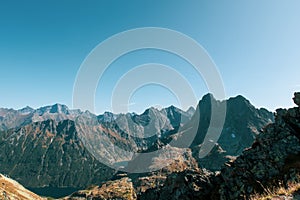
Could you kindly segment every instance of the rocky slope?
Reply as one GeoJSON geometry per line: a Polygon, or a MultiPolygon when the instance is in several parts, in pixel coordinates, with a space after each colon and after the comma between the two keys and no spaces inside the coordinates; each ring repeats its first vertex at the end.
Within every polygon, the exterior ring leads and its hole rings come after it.
{"type": "MultiPolygon", "coordinates": [[[[300,143],[299,139],[300,115],[300,107],[286,109],[277,109],[276,114],[275,123],[267,125],[256,138],[251,147],[243,151],[241,155],[227,163],[218,173],[206,173],[200,170],[185,170],[181,172],[175,172],[167,176],[166,181],[162,184],[147,190],[140,194],[139,199],[233,199],[249,199],[257,194],[261,193],[268,192],[268,188],[272,188],[277,186],[284,187],[288,187],[289,183],[300,183],[299,175],[300,169],[300,143]]],[[[300,93],[295,93],[294,101],[299,107],[300,103],[300,93]]],[[[297,193],[291,195],[286,198],[296,198],[297,193]]],[[[285,198],[284,196],[279,197],[285,198]]]]}
{"type": "Polygon", "coordinates": [[[112,199],[133,200],[137,198],[137,197],[131,181],[129,178],[124,178],[117,180],[113,181],[109,181],[99,187],[100,186],[95,186],[89,189],[76,192],[69,196],[65,198],[62,199],[67,200],[79,200],[92,199],[103,200],[112,199]]]}
{"type": "Polygon", "coordinates": [[[167,178],[174,173],[180,173],[186,170],[196,171],[199,173],[205,172],[206,173],[210,172],[200,170],[195,159],[192,156],[190,149],[183,150],[173,147],[169,147],[168,154],[161,154],[160,157],[156,157],[153,161],[153,165],[161,165],[162,169],[158,171],[151,172],[139,174],[128,174],[123,172],[119,172],[112,180],[99,185],[100,186],[94,186],[90,188],[76,192],[69,196],[63,199],[71,200],[90,199],[147,199],[151,199],[151,195],[153,196],[152,199],[156,199],[155,198],[152,193],[148,192],[154,190],[160,192],[162,191],[156,189],[161,187],[171,180],[167,178]],[[164,165],[167,161],[168,165],[164,165]]]}
{"type": "MultiPolygon", "coordinates": [[[[268,186],[278,182],[280,180],[285,183],[288,181],[298,181],[298,175],[300,168],[300,144],[299,139],[300,115],[300,108],[298,107],[287,109],[280,109],[276,110],[276,114],[275,123],[266,126],[261,134],[257,138],[250,148],[244,151],[242,155],[237,158],[234,162],[228,164],[226,168],[222,169],[221,174],[220,194],[222,199],[242,198],[243,197],[249,198],[249,197],[253,191],[259,192],[263,192],[268,186]]],[[[295,93],[294,101],[299,107],[300,93],[295,93]]]]}
{"type": "Polygon", "coordinates": [[[74,122],[69,120],[57,122],[52,120],[32,123],[19,129],[12,129],[9,131],[0,133],[0,168],[2,173],[8,174],[20,182],[27,187],[44,187],[48,186],[59,187],[85,187],[90,184],[101,181],[108,180],[113,175],[113,171],[92,156],[86,149],[81,141],[74,122]]]}
{"type": "Polygon", "coordinates": [[[43,198],[33,193],[26,189],[21,185],[17,182],[1,174],[0,175],[0,199],[3,200],[46,200],[46,198],[43,198]]]}

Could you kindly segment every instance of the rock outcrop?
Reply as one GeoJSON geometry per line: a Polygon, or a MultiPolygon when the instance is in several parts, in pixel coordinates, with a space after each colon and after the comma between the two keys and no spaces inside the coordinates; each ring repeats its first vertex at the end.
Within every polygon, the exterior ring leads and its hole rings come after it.
{"type": "Polygon", "coordinates": [[[96,186],[91,188],[87,190],[82,190],[74,193],[68,197],[64,198],[64,200],[81,200],[92,199],[103,200],[114,199],[131,200],[135,200],[137,197],[133,187],[133,185],[130,179],[126,177],[113,181],[109,181],[100,186],[96,186]]]}
{"type": "MultiPolygon", "coordinates": [[[[298,181],[298,175],[300,168],[300,145],[299,141],[300,113],[299,107],[298,107],[287,109],[277,109],[276,114],[275,123],[266,126],[263,131],[256,139],[250,148],[246,150],[233,162],[228,164],[221,172],[220,197],[222,199],[230,199],[249,198],[253,192],[262,192],[271,185],[276,185],[280,181],[286,183],[289,181],[298,181]]],[[[299,93],[295,93],[294,101],[299,106],[299,93]]]]}
{"type": "Polygon", "coordinates": [[[294,98],[293,99],[294,103],[298,106],[300,106],[300,92],[295,92],[294,94],[294,98]]]}
{"type": "Polygon", "coordinates": [[[163,185],[153,188],[147,190],[139,196],[139,199],[144,200],[179,200],[202,199],[210,199],[211,195],[211,191],[213,190],[214,186],[210,179],[214,174],[205,170],[201,170],[197,168],[193,170],[186,170],[179,172],[175,172],[167,176],[167,177],[163,185]]]}

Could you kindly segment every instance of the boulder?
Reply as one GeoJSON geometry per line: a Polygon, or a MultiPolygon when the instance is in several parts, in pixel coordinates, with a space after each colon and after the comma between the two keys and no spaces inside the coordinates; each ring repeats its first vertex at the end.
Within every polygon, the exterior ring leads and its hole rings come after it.
{"type": "Polygon", "coordinates": [[[294,103],[298,106],[300,106],[300,92],[295,92],[294,94],[294,98],[293,99],[294,103]]]}

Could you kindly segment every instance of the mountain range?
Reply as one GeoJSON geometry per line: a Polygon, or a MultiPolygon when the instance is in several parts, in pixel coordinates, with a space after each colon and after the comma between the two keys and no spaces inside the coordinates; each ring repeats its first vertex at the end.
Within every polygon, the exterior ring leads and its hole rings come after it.
{"type": "MultiPolygon", "coordinates": [[[[275,120],[273,114],[265,109],[256,109],[246,98],[239,96],[221,101],[215,99],[211,94],[207,94],[200,100],[196,109],[191,108],[185,111],[173,106],[159,110],[155,108],[149,108],[139,115],[134,113],[116,114],[108,112],[98,116],[88,111],[72,110],[65,105],[57,104],[34,109],[27,107],[19,110],[0,108],[0,173],[6,174],[13,178],[26,187],[43,195],[51,188],[57,190],[66,188],[75,190],[82,189],[94,184],[101,184],[107,181],[117,179],[123,171],[139,172],[144,170],[144,173],[134,174],[129,175],[133,182],[133,186],[141,192],[151,188],[142,177],[150,177],[154,182],[158,180],[153,177],[162,176],[161,181],[173,172],[187,169],[204,168],[214,173],[222,168],[224,164],[240,155],[244,149],[250,147],[259,134],[261,129],[275,120]],[[226,116],[222,132],[218,141],[211,141],[214,146],[211,152],[206,156],[202,158],[198,156],[210,123],[212,105],[227,105],[226,116]],[[171,141],[175,141],[184,135],[194,134],[190,145],[186,147],[174,146],[171,141]],[[148,153],[159,151],[146,159],[142,156],[148,153]]],[[[57,195],[53,192],[47,195],[55,197],[60,197],[66,194],[57,195]]]]}

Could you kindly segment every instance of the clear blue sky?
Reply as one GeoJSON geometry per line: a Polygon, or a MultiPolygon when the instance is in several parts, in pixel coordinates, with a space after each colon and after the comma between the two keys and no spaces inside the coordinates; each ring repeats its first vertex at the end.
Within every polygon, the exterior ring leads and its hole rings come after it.
{"type": "MultiPolygon", "coordinates": [[[[103,1],[29,1],[0,1],[0,8],[0,107],[19,108],[26,106],[38,107],[58,102],[72,107],[72,99],[73,85],[78,69],[88,53],[102,41],[115,34],[129,29],[149,26],[168,28],[179,31],[193,38],[206,49],[217,65],[223,79],[227,97],[242,94],[258,107],[265,107],[271,110],[280,107],[289,107],[293,105],[291,98],[295,90],[300,91],[300,1],[253,0],[249,1],[232,0],[222,1],[185,1],[169,0],[161,1],[147,0],[117,1],[111,0],[103,1]]],[[[175,56],[154,50],[135,52],[117,60],[110,69],[111,73],[102,80],[105,84],[105,92],[96,92],[96,111],[100,113],[110,109],[110,93],[116,81],[124,70],[148,62],[157,62],[172,66],[187,77],[194,89],[199,100],[207,91],[202,80],[195,77],[187,64],[175,56]]],[[[133,106],[129,110],[139,112],[148,106],[158,104],[165,106],[178,103],[173,95],[165,89],[152,85],[138,90],[131,99],[133,106]]]]}

